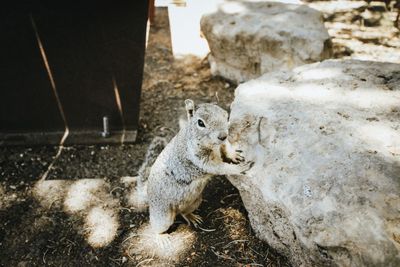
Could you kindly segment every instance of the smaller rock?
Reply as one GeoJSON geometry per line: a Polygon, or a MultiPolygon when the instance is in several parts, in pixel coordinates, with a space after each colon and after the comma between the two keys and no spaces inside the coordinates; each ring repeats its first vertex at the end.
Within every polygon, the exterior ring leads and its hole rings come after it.
{"type": "Polygon", "coordinates": [[[264,73],[276,70],[288,70],[297,66],[322,60],[332,56],[332,46],[331,41],[322,19],[322,14],[318,11],[303,5],[263,1],[237,0],[235,1],[223,1],[216,11],[203,15],[201,22],[201,29],[208,42],[211,52],[209,59],[212,74],[221,76],[229,80],[239,83],[258,77],[264,73]]]}

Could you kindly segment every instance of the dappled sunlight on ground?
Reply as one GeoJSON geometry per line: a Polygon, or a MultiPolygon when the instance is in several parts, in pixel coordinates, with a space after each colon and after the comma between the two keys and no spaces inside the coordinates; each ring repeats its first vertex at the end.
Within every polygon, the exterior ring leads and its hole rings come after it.
{"type": "Polygon", "coordinates": [[[35,185],[32,191],[34,196],[40,203],[44,207],[49,209],[52,207],[62,208],[64,198],[68,189],[72,182],[67,180],[39,180],[35,185]]]}
{"type": "MultiPolygon", "coordinates": [[[[228,208],[220,209],[220,212],[224,215],[218,218],[223,219],[224,223],[225,229],[229,236],[233,241],[238,240],[244,235],[245,229],[243,226],[246,224],[246,219],[244,215],[236,209],[232,208],[228,208]]],[[[240,241],[235,241],[238,242],[240,241]]]]}
{"type": "Polygon", "coordinates": [[[131,209],[132,209],[138,212],[142,212],[146,210],[147,210],[148,206],[147,201],[147,186],[145,185],[140,190],[137,186],[137,182],[138,176],[134,177],[122,177],[121,179],[121,183],[130,191],[125,196],[126,205],[131,209]]]}
{"type": "Polygon", "coordinates": [[[13,202],[17,199],[17,195],[16,193],[8,194],[7,195],[6,191],[0,183],[0,211],[3,210],[4,210],[13,204],[13,202]]]}
{"type": "Polygon", "coordinates": [[[85,220],[85,230],[87,230],[87,240],[89,244],[93,247],[102,247],[107,245],[112,242],[116,235],[119,226],[118,217],[114,210],[108,209],[104,209],[100,207],[94,207],[89,211],[85,220]]]}
{"type": "Polygon", "coordinates": [[[162,235],[152,232],[151,228],[149,224],[146,224],[141,226],[141,227],[137,233],[129,233],[126,238],[123,245],[125,251],[129,256],[131,258],[139,258],[145,260],[163,263],[167,263],[171,264],[180,260],[192,247],[196,239],[196,233],[186,225],[179,225],[177,229],[168,234],[162,234],[162,235]]]}
{"type": "Polygon", "coordinates": [[[109,183],[102,179],[81,179],[77,181],[63,180],[41,180],[37,182],[33,190],[34,195],[44,208],[51,209],[52,207],[62,209],[69,214],[76,215],[84,220],[84,231],[87,242],[93,247],[104,247],[113,241],[116,236],[119,225],[119,219],[118,214],[120,207],[119,201],[111,196],[109,183]]]}
{"type": "Polygon", "coordinates": [[[109,200],[111,200],[107,193],[109,192],[104,192],[106,189],[106,185],[104,180],[100,179],[81,179],[81,180],[74,182],[70,187],[64,202],[65,211],[72,213],[85,210],[92,206],[102,204],[104,200],[101,198],[105,196],[109,200]]]}

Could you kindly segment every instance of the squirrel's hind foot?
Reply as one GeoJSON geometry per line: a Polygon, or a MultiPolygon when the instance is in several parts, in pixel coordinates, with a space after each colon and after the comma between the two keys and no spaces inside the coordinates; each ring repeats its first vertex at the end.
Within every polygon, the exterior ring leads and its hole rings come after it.
{"type": "Polygon", "coordinates": [[[188,213],[190,214],[182,214],[182,216],[186,221],[189,224],[187,225],[194,224],[192,225],[196,228],[198,228],[199,225],[203,223],[202,217],[193,213],[188,213]]]}

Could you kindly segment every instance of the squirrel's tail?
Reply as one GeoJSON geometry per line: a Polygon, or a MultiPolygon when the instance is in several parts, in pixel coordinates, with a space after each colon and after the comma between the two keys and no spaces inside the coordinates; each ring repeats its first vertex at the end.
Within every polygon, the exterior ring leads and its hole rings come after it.
{"type": "Polygon", "coordinates": [[[169,139],[166,137],[156,136],[151,142],[148,148],[143,162],[138,172],[138,176],[136,178],[136,186],[128,197],[128,204],[136,209],[140,211],[146,210],[148,206],[147,187],[147,182],[150,172],[151,168],[158,156],[168,143],[169,139]]]}
{"type": "Polygon", "coordinates": [[[139,169],[138,174],[138,184],[142,184],[146,182],[149,176],[151,168],[158,156],[162,151],[164,149],[168,142],[167,138],[165,137],[156,136],[151,142],[147,150],[144,161],[139,169]]]}

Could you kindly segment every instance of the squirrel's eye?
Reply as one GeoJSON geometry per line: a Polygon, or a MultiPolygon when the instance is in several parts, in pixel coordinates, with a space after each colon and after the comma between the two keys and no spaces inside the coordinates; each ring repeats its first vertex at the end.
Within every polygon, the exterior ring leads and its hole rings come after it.
{"type": "Polygon", "coordinates": [[[205,127],[205,125],[203,121],[199,119],[198,121],[198,125],[201,127],[205,127]]]}

